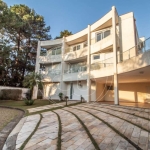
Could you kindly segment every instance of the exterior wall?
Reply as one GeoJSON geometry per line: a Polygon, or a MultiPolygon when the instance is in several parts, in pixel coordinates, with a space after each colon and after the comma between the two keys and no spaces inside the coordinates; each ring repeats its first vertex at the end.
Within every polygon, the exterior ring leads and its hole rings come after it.
{"type": "Polygon", "coordinates": [[[86,83],[87,85],[86,81],[81,81],[82,86],[81,88],[78,84],[78,82],[72,82],[73,84],[73,92],[72,99],[70,99],[70,91],[71,83],[67,83],[67,96],[68,96],[70,100],[81,100],[81,94],[83,96],[86,101],[87,99],[87,87],[86,83]]]}
{"type": "Polygon", "coordinates": [[[22,99],[27,97],[26,96],[25,94],[30,90],[28,88],[24,88],[12,87],[0,86],[0,90],[5,89],[17,89],[22,90],[22,99]]]}
{"type": "Polygon", "coordinates": [[[120,26],[119,27],[120,33],[119,31],[120,35],[121,49],[122,53],[123,52],[128,50],[136,45],[135,32],[134,16],[132,12],[121,16],[120,17],[119,22],[120,26]]]}
{"type": "MultiPolygon", "coordinates": [[[[112,7],[112,10],[96,22],[83,30],[73,35],[56,40],[44,41],[39,42],[38,51],[38,55],[41,47],[46,48],[49,55],[51,52],[51,48],[56,47],[61,45],[61,55],[59,55],[59,59],[57,56],[48,57],[50,56],[42,57],[44,62],[40,62],[37,56],[37,62],[36,73],[39,68],[39,63],[46,64],[46,71],[48,72],[52,70],[60,70],[60,75],[54,74],[55,80],[50,80],[45,77],[44,84],[44,98],[47,98],[49,96],[54,99],[59,99],[58,95],[60,91],[61,92],[70,97],[70,83],[73,82],[73,100],[80,100],[81,95],[89,102],[90,100],[93,101],[111,100],[114,99],[114,94],[111,90],[106,92],[106,85],[93,80],[95,79],[115,75],[126,72],[143,67],[149,65],[149,53],[141,55],[136,57],[136,49],[132,48],[137,44],[139,40],[138,33],[136,28],[134,16],[132,12],[118,17],[115,7],[112,7]],[[82,71],[80,70],[72,71],[68,70],[70,63],[78,63],[86,60],[86,66],[87,70],[82,71]],[[110,29],[112,33],[96,43],[96,33],[110,29]],[[81,46],[80,50],[73,51],[72,46],[80,44],[81,46]],[[92,69],[92,65],[96,63],[100,63],[100,68],[92,69]],[[100,55],[100,59],[94,60],[93,57],[95,55],[100,55]],[[78,87],[78,81],[82,81],[82,87],[78,87]],[[128,51],[131,47],[133,51],[130,51],[130,56],[128,59],[128,51]],[[87,47],[83,47],[83,43],[87,40],[87,47]],[[118,57],[118,62],[123,61],[117,65],[117,59],[118,57]],[[55,57],[57,57],[57,63],[60,62],[57,65],[55,57]],[[125,53],[122,55],[123,51],[125,53]],[[120,57],[123,56],[123,58],[120,57]]],[[[121,96],[128,93],[120,91],[121,96]]],[[[131,99],[135,97],[129,92],[131,99]]],[[[48,74],[49,78],[52,78],[51,75],[48,74]]]]}
{"type": "Polygon", "coordinates": [[[61,92],[61,88],[60,83],[44,83],[43,86],[43,99],[48,99],[50,97],[53,99],[59,99],[58,93],[59,94],[61,92]]]}
{"type": "Polygon", "coordinates": [[[102,84],[98,82],[96,82],[96,101],[103,101],[104,100],[105,92],[105,88],[104,84],[102,84]]]}
{"type": "MultiPolygon", "coordinates": [[[[150,83],[123,83],[119,84],[119,101],[132,102],[144,102],[149,101],[150,103],[150,83]]],[[[114,94],[113,90],[106,91],[105,89],[106,96],[105,94],[104,100],[107,101],[113,101],[114,99],[114,94]]]]}

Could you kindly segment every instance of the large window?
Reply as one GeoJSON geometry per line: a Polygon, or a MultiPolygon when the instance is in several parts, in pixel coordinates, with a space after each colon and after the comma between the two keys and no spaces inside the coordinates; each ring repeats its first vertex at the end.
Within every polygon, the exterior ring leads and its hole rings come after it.
{"type": "Polygon", "coordinates": [[[105,38],[110,35],[110,30],[105,30],[107,31],[100,32],[96,34],[96,40],[97,42],[103,39],[104,38],[105,38]]]}
{"type": "Polygon", "coordinates": [[[57,47],[52,49],[51,50],[51,54],[54,55],[60,55],[61,53],[61,47],[57,47]]]}

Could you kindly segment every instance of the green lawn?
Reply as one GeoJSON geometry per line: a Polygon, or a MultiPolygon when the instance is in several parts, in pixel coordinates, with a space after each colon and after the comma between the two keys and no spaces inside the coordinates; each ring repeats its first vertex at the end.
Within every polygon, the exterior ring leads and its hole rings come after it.
{"type": "MultiPolygon", "coordinates": [[[[6,100],[4,101],[0,101],[0,106],[6,106],[15,108],[19,108],[23,110],[27,113],[27,109],[41,106],[48,105],[49,105],[49,101],[47,100],[35,100],[34,104],[30,106],[25,105],[24,101],[14,101],[8,100],[10,101],[6,100]]],[[[59,102],[61,101],[56,101],[59,102]]]]}

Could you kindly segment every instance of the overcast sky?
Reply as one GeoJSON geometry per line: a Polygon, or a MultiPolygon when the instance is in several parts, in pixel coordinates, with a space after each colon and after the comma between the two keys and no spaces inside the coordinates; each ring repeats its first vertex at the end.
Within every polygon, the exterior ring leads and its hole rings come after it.
{"type": "Polygon", "coordinates": [[[116,6],[119,15],[121,15],[130,12],[134,12],[134,13],[136,20],[137,27],[139,34],[140,37],[145,36],[146,38],[150,37],[150,0],[3,0],[9,5],[7,6],[11,6],[15,4],[25,4],[31,8],[33,8],[36,12],[44,17],[47,25],[50,25],[51,29],[50,34],[52,35],[52,39],[59,35],[60,31],[66,29],[75,33],[87,27],[88,24],[92,24],[98,20],[104,15],[111,10],[112,5],[116,6]]]}

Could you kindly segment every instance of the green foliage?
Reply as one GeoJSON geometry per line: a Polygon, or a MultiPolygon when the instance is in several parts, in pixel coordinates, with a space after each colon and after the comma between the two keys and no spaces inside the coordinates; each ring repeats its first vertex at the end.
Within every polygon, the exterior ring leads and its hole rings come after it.
{"type": "Polygon", "coordinates": [[[16,5],[9,7],[1,0],[0,1],[0,33],[1,37],[0,46],[0,85],[14,86],[18,86],[22,87],[22,82],[24,79],[25,75],[35,70],[36,54],[38,40],[47,40],[51,39],[51,36],[49,35],[50,27],[45,25],[44,17],[38,14],[32,9],[25,5],[16,5]]]}
{"type": "Polygon", "coordinates": [[[23,90],[17,89],[2,89],[0,92],[0,100],[20,100],[21,99],[22,91],[23,90]]]}
{"type": "Polygon", "coordinates": [[[60,92],[58,95],[61,101],[62,99],[63,101],[63,93],[60,92]]]}
{"type": "Polygon", "coordinates": [[[41,79],[42,79],[40,74],[33,72],[31,73],[26,76],[25,77],[23,81],[23,86],[29,88],[30,88],[31,94],[32,96],[33,94],[34,86],[39,85],[41,85],[42,84],[41,79]]]}
{"type": "Polygon", "coordinates": [[[59,36],[56,36],[55,39],[59,39],[65,37],[72,35],[72,32],[67,31],[69,30],[63,30],[65,31],[61,31],[59,36]]]}
{"type": "Polygon", "coordinates": [[[33,105],[34,104],[34,100],[30,99],[32,100],[25,99],[24,101],[27,106],[33,105]]]}

